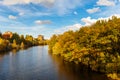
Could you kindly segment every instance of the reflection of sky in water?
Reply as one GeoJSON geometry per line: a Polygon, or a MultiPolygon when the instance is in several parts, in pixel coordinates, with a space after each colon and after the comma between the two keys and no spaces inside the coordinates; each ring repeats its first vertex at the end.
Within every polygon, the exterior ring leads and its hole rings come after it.
{"type": "Polygon", "coordinates": [[[17,51],[11,51],[5,54],[0,54],[0,79],[3,80],[89,80],[87,79],[92,80],[108,80],[106,79],[105,79],[104,75],[99,75],[95,73],[90,73],[84,72],[80,73],[79,70],[79,69],[71,64],[65,63],[60,58],[60,57],[53,56],[50,54],[48,54],[48,51],[47,46],[37,46],[39,47],[35,47],[29,48],[25,50],[21,50],[16,52],[17,51]]]}

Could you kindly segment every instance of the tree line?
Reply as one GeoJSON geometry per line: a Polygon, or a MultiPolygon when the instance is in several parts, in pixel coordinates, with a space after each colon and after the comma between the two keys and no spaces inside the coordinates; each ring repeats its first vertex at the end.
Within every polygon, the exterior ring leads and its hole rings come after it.
{"type": "Polygon", "coordinates": [[[0,51],[8,51],[14,49],[22,49],[33,46],[42,45],[46,45],[47,44],[47,40],[39,40],[38,38],[34,38],[32,35],[28,35],[24,36],[25,35],[20,35],[17,33],[12,33],[12,34],[11,38],[9,35],[5,35],[0,32],[0,51]]]}
{"type": "Polygon", "coordinates": [[[65,61],[74,62],[77,64],[81,63],[85,65],[94,71],[101,72],[106,74],[110,74],[113,78],[113,75],[111,74],[116,73],[114,74],[120,73],[120,18],[118,18],[115,16],[113,16],[112,19],[106,20],[99,20],[94,24],[90,26],[85,26],[80,28],[79,30],[75,31],[69,31],[65,32],[62,34],[57,35],[53,35],[50,39],[48,44],[49,46],[49,51],[53,52],[51,53],[57,55],[64,57],[64,59],[65,61]]]}

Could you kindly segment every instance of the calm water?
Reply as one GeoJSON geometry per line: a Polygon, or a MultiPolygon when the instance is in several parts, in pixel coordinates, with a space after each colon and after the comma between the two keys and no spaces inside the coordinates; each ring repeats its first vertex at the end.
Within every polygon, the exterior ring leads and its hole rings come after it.
{"type": "Polygon", "coordinates": [[[1,53],[0,56],[0,80],[108,80],[105,76],[101,74],[97,74],[97,73],[85,70],[81,70],[80,67],[81,66],[71,64],[63,61],[62,59],[56,56],[52,56],[52,55],[48,53],[48,47],[46,46],[36,46],[38,47],[33,47],[25,50],[21,50],[16,52],[14,49],[13,51],[6,53],[1,53]]]}

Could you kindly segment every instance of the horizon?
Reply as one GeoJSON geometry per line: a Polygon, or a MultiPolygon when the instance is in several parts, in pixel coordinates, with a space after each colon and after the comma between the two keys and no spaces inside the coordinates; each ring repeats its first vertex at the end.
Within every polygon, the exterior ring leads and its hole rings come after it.
{"type": "Polygon", "coordinates": [[[111,16],[116,15],[114,16],[120,17],[120,0],[92,0],[88,1],[76,0],[72,1],[72,0],[35,0],[36,1],[30,0],[10,0],[12,1],[6,0],[0,0],[0,30],[2,33],[7,31],[16,32],[21,35],[21,34],[26,35],[28,34],[33,36],[36,37],[39,35],[44,35],[45,40],[46,39],[48,39],[54,34],[60,34],[66,31],[71,30],[76,31],[74,30],[79,30],[80,27],[90,25],[94,23],[98,20],[111,18],[111,16]]]}

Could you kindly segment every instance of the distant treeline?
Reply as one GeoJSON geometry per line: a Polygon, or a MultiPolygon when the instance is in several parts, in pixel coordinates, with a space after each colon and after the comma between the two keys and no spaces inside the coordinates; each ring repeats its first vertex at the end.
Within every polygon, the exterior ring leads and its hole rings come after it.
{"type": "MultiPolygon", "coordinates": [[[[113,73],[120,73],[120,18],[113,16],[112,19],[106,20],[99,20],[94,24],[90,26],[86,26],[82,27],[78,30],[74,32],[75,31],[68,31],[62,34],[58,35],[53,35],[49,41],[49,50],[54,54],[59,55],[64,57],[64,60],[77,63],[81,63],[87,66],[93,70],[96,71],[108,74],[113,73]]],[[[113,74],[113,75],[111,74],[112,77],[116,77],[117,76],[113,74]]],[[[110,76],[109,74],[108,76],[110,76]]]]}
{"type": "Polygon", "coordinates": [[[38,38],[34,38],[32,35],[26,35],[24,38],[24,35],[18,35],[20,34],[9,32],[7,32],[3,34],[1,32],[0,35],[0,51],[8,51],[14,49],[22,49],[27,48],[33,46],[42,45],[46,45],[47,44],[47,40],[42,39],[44,40],[42,40],[38,38]]]}

